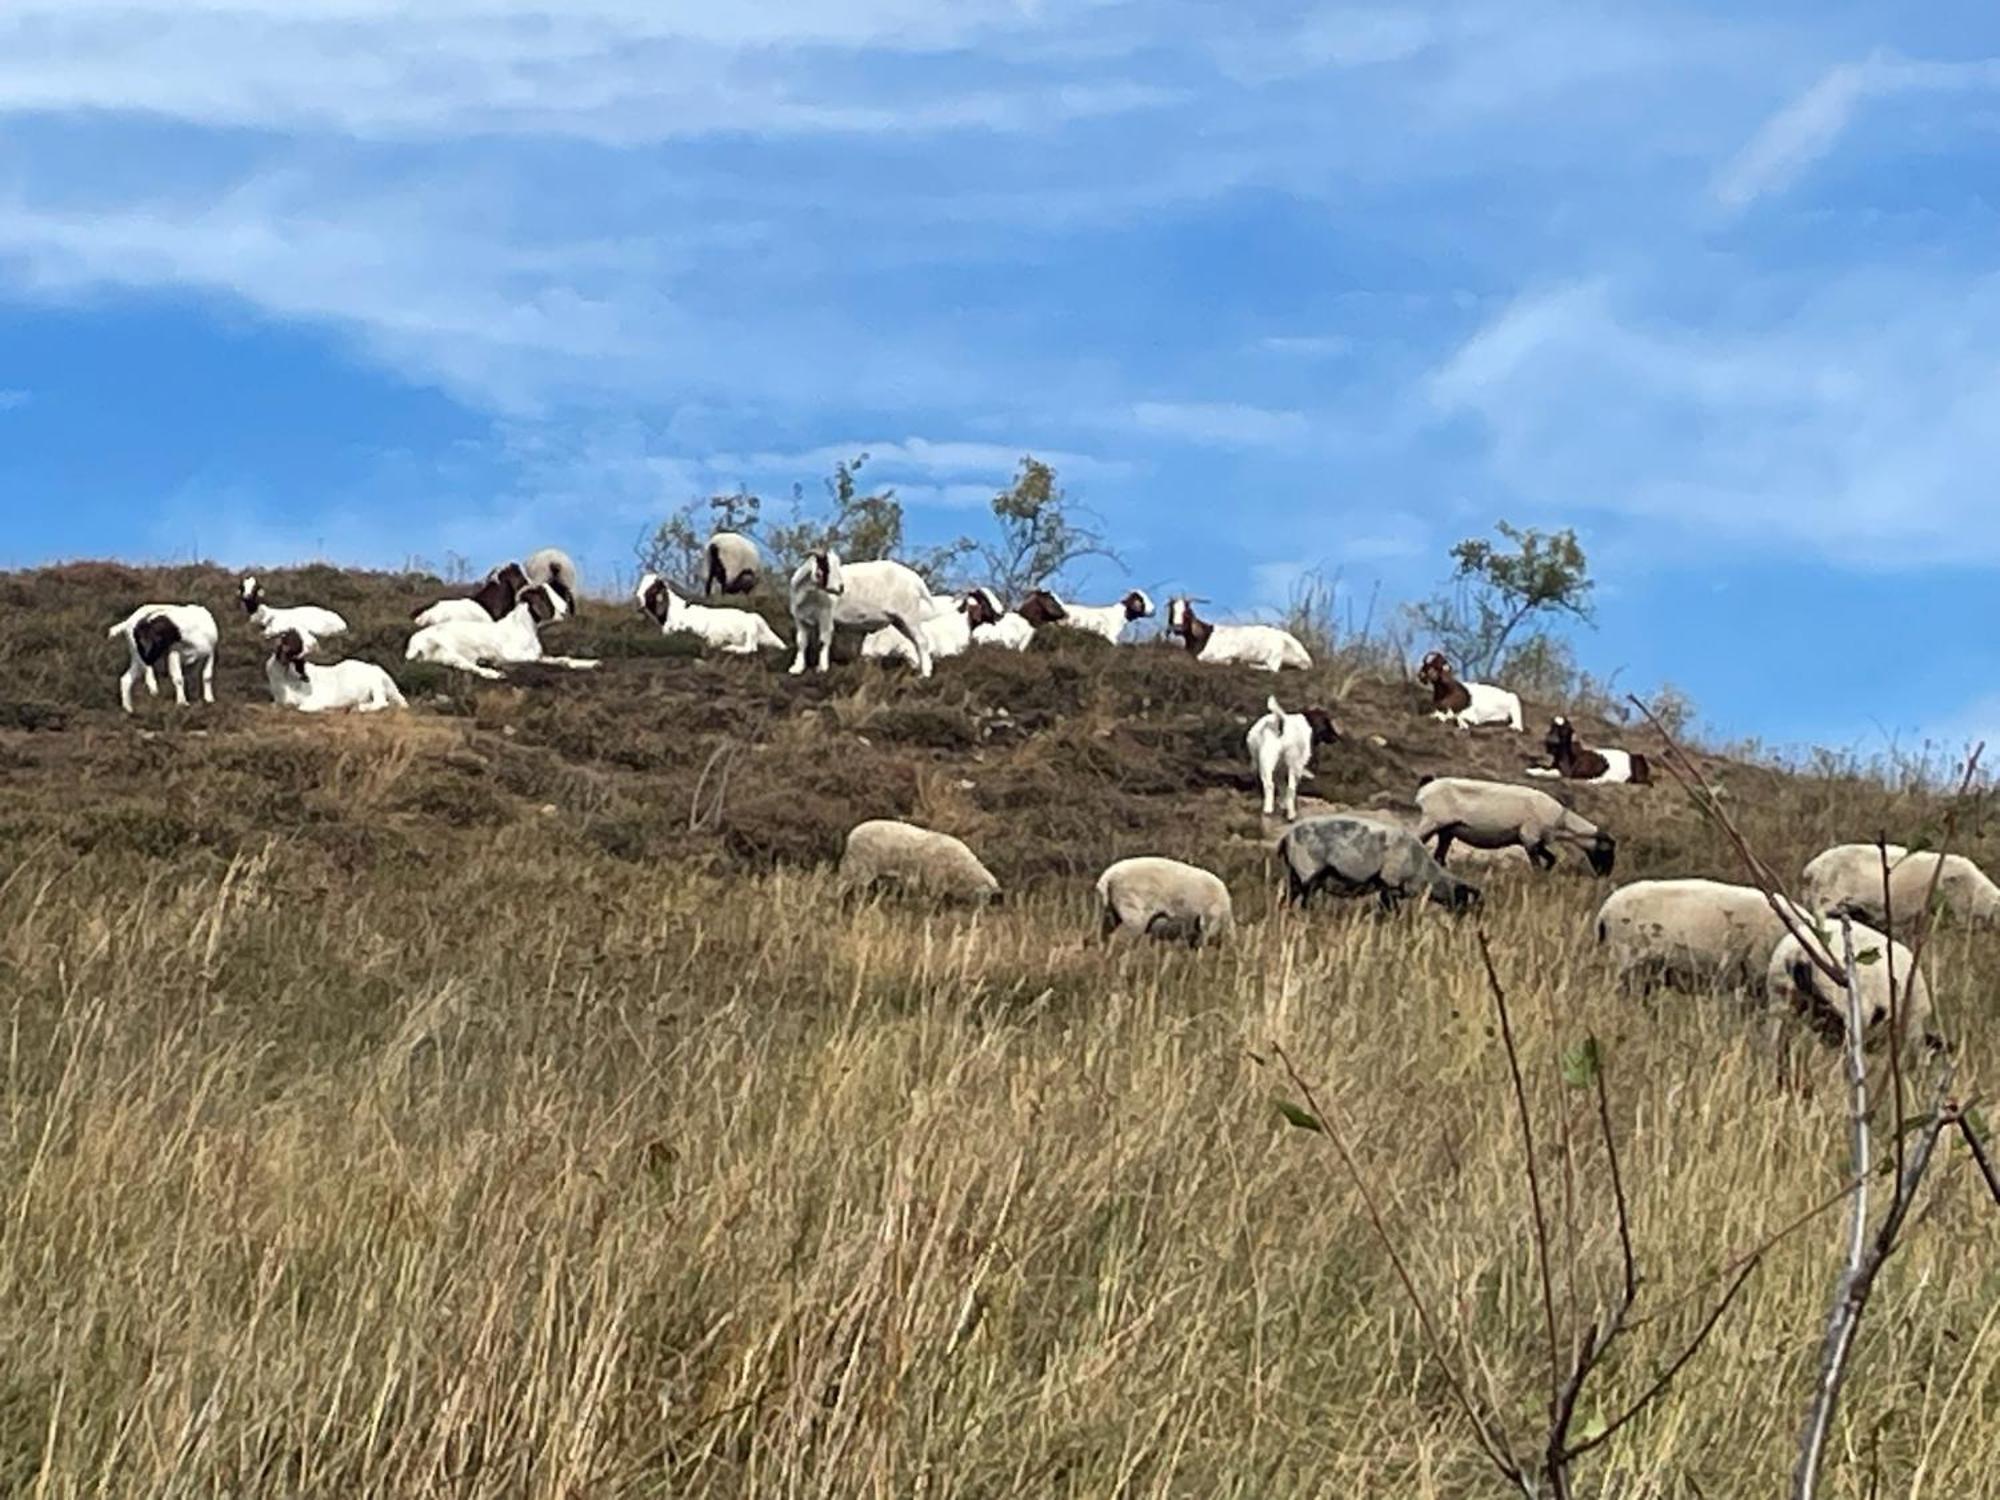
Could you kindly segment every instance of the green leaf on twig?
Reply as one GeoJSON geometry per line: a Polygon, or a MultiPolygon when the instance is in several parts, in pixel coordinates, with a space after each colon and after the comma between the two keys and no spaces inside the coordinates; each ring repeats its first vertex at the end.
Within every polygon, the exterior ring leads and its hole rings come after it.
{"type": "Polygon", "coordinates": [[[1882,957],[1882,950],[1878,948],[1869,948],[1858,952],[1854,955],[1853,962],[1858,966],[1868,966],[1880,962],[1882,957]]]}
{"type": "Polygon", "coordinates": [[[1325,1128],[1321,1121],[1310,1112],[1285,1099],[1279,1098],[1274,1100],[1279,1111],[1288,1123],[1296,1127],[1318,1133],[1325,1133],[1325,1128]]]}
{"type": "Polygon", "coordinates": [[[1565,1083],[1572,1088],[1589,1089],[1596,1084],[1601,1070],[1602,1058],[1600,1044],[1592,1034],[1582,1042],[1564,1052],[1560,1060],[1561,1073],[1565,1083]]]}

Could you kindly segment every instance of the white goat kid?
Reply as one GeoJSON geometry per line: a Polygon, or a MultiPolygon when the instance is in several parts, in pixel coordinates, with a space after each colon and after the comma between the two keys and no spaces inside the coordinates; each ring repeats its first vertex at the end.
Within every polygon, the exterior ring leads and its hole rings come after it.
{"type": "Polygon", "coordinates": [[[663,634],[689,633],[725,654],[753,655],[760,649],[784,650],[785,644],[762,617],[752,610],[720,608],[697,604],[681,598],[664,579],[649,571],[640,578],[636,594],[639,607],[659,625],[663,634]]]}
{"type": "Polygon", "coordinates": [[[1275,811],[1278,782],[1283,781],[1284,819],[1296,821],[1299,782],[1310,773],[1311,754],[1316,745],[1336,743],[1340,736],[1330,715],[1321,707],[1310,707],[1299,713],[1287,714],[1274,696],[1267,699],[1267,714],[1252,725],[1245,739],[1259,776],[1263,795],[1262,813],[1269,818],[1275,811]]]}
{"type": "Polygon", "coordinates": [[[203,702],[214,704],[213,682],[219,634],[212,614],[202,605],[144,605],[106,632],[109,639],[126,639],[130,652],[130,664],[120,680],[120,702],[125,713],[132,713],[134,688],[143,680],[149,694],[159,694],[155,670],[164,660],[178,705],[188,706],[184,672],[190,667],[201,667],[203,702]]]}
{"type": "Polygon", "coordinates": [[[268,641],[288,631],[298,633],[308,652],[321,642],[345,633],[348,628],[347,621],[335,611],[314,605],[274,607],[265,602],[259,579],[253,575],[240,580],[240,601],[250,622],[268,641]]]}
{"type": "Polygon", "coordinates": [[[566,617],[569,610],[549,585],[536,585],[522,591],[514,608],[501,620],[469,621],[455,620],[423,628],[413,635],[406,650],[406,660],[433,662],[495,681],[505,675],[488,664],[543,664],[587,671],[600,665],[596,660],[545,655],[539,635],[541,626],[566,617]]]}
{"type": "Polygon", "coordinates": [[[387,671],[374,663],[349,659],[328,666],[306,662],[306,642],[297,630],[285,630],[276,637],[266,665],[266,676],[274,704],[310,713],[349,709],[363,713],[408,707],[406,701],[387,671]]]}
{"type": "Polygon", "coordinates": [[[812,553],[790,578],[789,601],[797,638],[795,658],[789,670],[794,676],[806,672],[809,658],[816,656],[816,671],[827,671],[835,626],[872,630],[887,626],[897,631],[915,648],[921,677],[932,675],[931,653],[919,626],[938,611],[923,578],[905,565],[890,560],[866,561],[843,566],[837,554],[829,550],[812,553]]]}
{"type": "Polygon", "coordinates": [[[1275,673],[1285,667],[1304,669],[1312,667],[1310,655],[1294,636],[1279,627],[1259,624],[1217,625],[1197,618],[1190,598],[1176,597],[1169,601],[1167,621],[1168,634],[1180,637],[1187,649],[1204,665],[1240,664],[1275,673]]]}

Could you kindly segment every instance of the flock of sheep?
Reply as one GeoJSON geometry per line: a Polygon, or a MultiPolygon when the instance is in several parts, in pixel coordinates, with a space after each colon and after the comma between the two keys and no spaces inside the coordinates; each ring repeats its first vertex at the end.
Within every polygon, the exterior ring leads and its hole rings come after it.
{"type": "MultiPolygon", "coordinates": [[[[1752,888],[1701,879],[1638,881],[1611,894],[1595,917],[1595,932],[1623,977],[1758,990],[1837,1030],[1846,1012],[1824,977],[1840,967],[1829,947],[1829,917],[1852,920],[1869,1025],[1898,1012],[1912,1042],[1928,1037],[1929,993],[1905,946],[1888,935],[1881,852],[1873,845],[1839,845],[1807,865],[1800,907],[1752,888]]],[[[1554,868],[1560,848],[1575,850],[1600,877],[1612,873],[1616,843],[1610,834],[1539,788],[1463,777],[1425,778],[1414,793],[1415,819],[1345,810],[1298,818],[1298,794],[1315,749],[1341,737],[1324,708],[1287,712],[1273,695],[1245,738],[1268,816],[1286,821],[1276,846],[1291,903],[1322,894],[1375,898],[1386,911],[1413,897],[1462,911],[1479,903],[1479,890],[1444,867],[1453,846],[1522,851],[1537,870],[1554,868]]],[[[845,563],[832,550],[812,553],[789,577],[795,674],[826,670],[836,630],[862,631],[863,658],[907,662],[928,678],[936,662],[982,645],[1024,650],[1039,627],[1068,626],[1116,643],[1155,607],[1138,589],[1107,606],[1075,606],[1038,587],[1012,611],[987,587],[940,600],[915,570],[892,560],[845,563]]],[[[578,571],[564,552],[550,548],[492,570],[472,593],[417,610],[405,657],[497,679],[508,664],[541,663],[588,671],[599,662],[547,654],[540,632],[576,611],[578,571]]],[[[406,702],[386,669],[360,660],[320,664],[307,655],[348,629],[338,613],[312,605],[273,607],[254,576],[240,583],[240,605],[271,648],[265,670],[274,702],[306,712],[403,708],[406,702]]],[[[1227,935],[1234,922],[1229,889],[1212,871],[1151,855],[1114,862],[1096,882],[1104,937],[1122,929],[1198,946],[1227,935]]],[[[894,820],[867,820],[850,831],[839,871],[843,890],[889,886],[978,903],[998,898],[1000,885],[963,840],[894,820]]],[[[119,689],[127,713],[139,682],[157,694],[156,668],[165,665],[179,703],[187,704],[186,673],[199,669],[204,700],[211,703],[218,628],[204,606],[144,605],[110,630],[131,652],[119,689]]],[[[1294,635],[1272,624],[1212,624],[1183,596],[1168,601],[1166,631],[1202,663],[1245,665],[1272,672],[1310,667],[1312,658],[1294,635]]],[[[1943,903],[1972,919],[2000,921],[2000,889],[1967,859],[1889,849],[1888,887],[1897,924],[1922,912],[1934,884],[1943,903]]],[[[651,571],[640,578],[634,601],[667,634],[690,634],[724,655],[786,649],[786,644],[755,611],[692,602],[651,571]]],[[[1463,681],[1436,651],[1419,665],[1435,717],[1463,728],[1525,728],[1519,695],[1492,684],[1463,681]]],[[[1555,717],[1543,742],[1550,761],[1526,774],[1601,784],[1648,785],[1652,773],[1643,754],[1581,745],[1567,719],[1555,717]]],[[[745,595],[756,587],[764,565],[754,541],[720,532],[704,548],[703,594],[745,595]]]]}

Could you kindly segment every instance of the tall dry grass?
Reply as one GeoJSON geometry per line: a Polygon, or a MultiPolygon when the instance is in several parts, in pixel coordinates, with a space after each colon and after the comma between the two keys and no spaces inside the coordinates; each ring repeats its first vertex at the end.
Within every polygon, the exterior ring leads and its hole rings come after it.
{"type": "MultiPolygon", "coordinates": [[[[725,883],[543,850],[518,837],[453,866],[383,871],[325,901],[285,842],[214,865],[32,853],[0,889],[0,967],[7,991],[0,1147],[0,1491],[36,1495],[1483,1495],[1493,1493],[1358,1205],[1321,1139],[1283,1123],[1270,1048],[1282,1044],[1353,1137],[1423,1291],[1499,1413],[1522,1433],[1539,1422],[1547,1361],[1505,1075],[1470,927],[1438,915],[1251,909],[1233,947],[1203,955],[1094,944],[1082,899],[1055,891],[979,918],[876,905],[841,919],[816,872],[725,883]]],[[[1724,1264],[1838,1186],[1846,1169],[1836,1060],[1796,1042],[1781,1081],[1771,1027],[1709,998],[1635,1002],[1615,994],[1587,934],[1597,884],[1498,878],[1485,917],[1512,998],[1544,1142],[1573,1134],[1574,1241],[1558,1246],[1559,1298],[1584,1311],[1616,1290],[1614,1231],[1585,1094],[1563,1087],[1556,1054],[1591,1031],[1603,1044],[1650,1318],[1579,1425],[1608,1416],[1694,1328],[1724,1264]]],[[[1878,1295],[1839,1438],[1838,1494],[2000,1495],[2000,1219],[1967,1171],[1947,1167],[1878,1295]]],[[[1781,1245],[1674,1394],[1585,1467],[1585,1494],[1724,1497],[1781,1492],[1837,1260],[1831,1218],[1781,1245]]],[[[1974,1054],[1991,1033],[1970,980],[1949,985],[1974,1054]]],[[[1969,964],[1972,937],[1946,933],[1936,962],[1969,964]]]]}

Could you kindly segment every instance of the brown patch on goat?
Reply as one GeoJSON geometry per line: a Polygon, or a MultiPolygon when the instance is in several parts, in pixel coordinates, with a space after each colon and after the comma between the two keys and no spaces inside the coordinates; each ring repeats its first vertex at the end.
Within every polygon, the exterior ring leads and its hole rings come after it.
{"type": "Polygon", "coordinates": [[[1449,662],[1442,652],[1433,651],[1424,658],[1417,675],[1419,682],[1431,687],[1434,709],[1456,714],[1464,712],[1471,707],[1471,696],[1468,689],[1457,679],[1449,662]]]}
{"type": "Polygon", "coordinates": [[[131,634],[133,643],[141,662],[148,667],[156,667],[182,639],[182,633],[170,618],[158,614],[148,616],[133,627],[131,634]]]}
{"type": "Polygon", "coordinates": [[[1064,620],[1068,614],[1059,601],[1048,590],[1039,588],[1032,591],[1023,601],[1017,611],[1030,625],[1038,628],[1064,620]]]}
{"type": "Polygon", "coordinates": [[[995,601],[988,591],[981,589],[974,589],[967,592],[960,604],[972,628],[977,628],[983,625],[997,624],[1001,618],[1001,613],[995,609],[995,601]]]}
{"type": "Polygon", "coordinates": [[[280,634],[273,642],[273,656],[287,670],[303,683],[307,680],[304,641],[297,631],[288,629],[280,634]]]}
{"type": "Polygon", "coordinates": [[[1309,707],[1301,711],[1301,715],[1309,724],[1311,731],[1311,742],[1314,746],[1339,742],[1341,737],[1337,726],[1327,711],[1319,707],[1309,707]]]}
{"type": "Polygon", "coordinates": [[[645,591],[640,601],[642,610],[658,624],[665,625],[668,616],[670,591],[664,579],[655,577],[652,583],[645,591]]]}
{"type": "Polygon", "coordinates": [[[527,590],[521,596],[521,600],[527,604],[532,618],[538,627],[547,624],[556,618],[558,610],[553,594],[548,586],[542,585],[527,590]]]}
{"type": "Polygon", "coordinates": [[[1147,617],[1150,612],[1150,604],[1144,595],[1135,590],[1130,592],[1119,602],[1124,609],[1128,622],[1147,617]]]}
{"type": "Polygon", "coordinates": [[[1179,635],[1190,652],[1198,655],[1207,645],[1213,633],[1213,625],[1198,618],[1190,601],[1181,600],[1180,621],[1179,626],[1169,625],[1169,633],[1179,635]]]}

